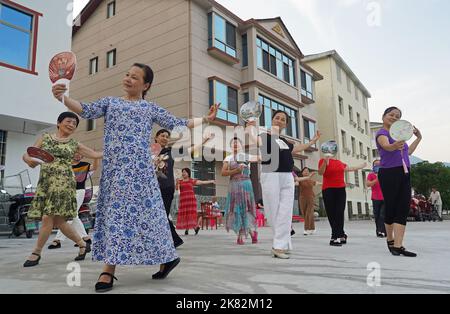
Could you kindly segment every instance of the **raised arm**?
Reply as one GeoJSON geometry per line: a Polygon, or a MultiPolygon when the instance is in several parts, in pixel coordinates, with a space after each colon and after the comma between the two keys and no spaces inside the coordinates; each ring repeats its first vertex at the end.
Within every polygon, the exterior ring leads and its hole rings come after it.
{"type": "Polygon", "coordinates": [[[416,140],[410,145],[408,150],[408,154],[411,155],[414,153],[422,139],[422,135],[420,131],[416,128],[414,128],[414,135],[416,136],[416,140]]]}
{"type": "Polygon", "coordinates": [[[189,155],[191,155],[192,152],[198,150],[200,148],[209,141],[215,137],[214,134],[207,134],[203,139],[202,143],[200,143],[196,145],[192,144],[187,150],[189,155]]]}
{"type": "Polygon", "coordinates": [[[219,106],[220,108],[220,102],[219,104],[215,104],[210,107],[209,114],[206,116],[202,118],[197,118],[189,119],[187,125],[188,128],[192,128],[191,129],[201,125],[203,123],[214,121],[216,117],[218,110],[219,106]]]}
{"type": "Polygon", "coordinates": [[[384,135],[380,135],[377,139],[378,144],[385,150],[391,152],[398,150],[402,150],[405,144],[405,141],[397,141],[391,144],[390,145],[388,137],[384,135]]]}
{"type": "Polygon", "coordinates": [[[64,84],[57,84],[52,87],[52,92],[55,98],[62,102],[63,96],[64,98],[64,105],[69,109],[74,112],[80,115],[82,111],[82,107],[81,103],[66,96],[64,94],[67,90],[66,85],[64,84]]]}
{"type": "Polygon", "coordinates": [[[215,184],[215,180],[211,180],[205,181],[197,180],[195,184],[196,186],[207,185],[211,184],[215,184]]]}
{"type": "Polygon", "coordinates": [[[344,171],[347,172],[353,172],[358,171],[364,169],[367,165],[367,163],[364,163],[360,165],[355,167],[351,167],[347,166],[344,171]]]}
{"type": "Polygon", "coordinates": [[[318,131],[317,131],[315,136],[314,137],[309,143],[305,144],[297,144],[295,145],[293,150],[292,153],[295,154],[299,153],[307,149],[316,144],[319,139],[320,139],[321,133],[318,131]]]}
{"type": "Polygon", "coordinates": [[[88,147],[80,143],[78,145],[78,153],[85,157],[97,160],[98,159],[102,159],[103,157],[103,152],[99,152],[95,151],[88,147]]]}
{"type": "MultiPolygon", "coordinates": [[[[26,163],[29,167],[34,168],[41,164],[37,162],[30,157],[26,151],[22,158],[25,163],[26,163]]],[[[33,147],[41,148],[43,140],[43,136],[40,136],[33,145],[33,147]]]]}

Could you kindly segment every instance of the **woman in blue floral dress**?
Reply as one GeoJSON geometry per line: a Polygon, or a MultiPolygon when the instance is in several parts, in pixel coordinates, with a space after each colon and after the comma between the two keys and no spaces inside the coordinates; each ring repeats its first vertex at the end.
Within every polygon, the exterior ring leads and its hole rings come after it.
{"type": "Polygon", "coordinates": [[[53,85],[53,94],[60,102],[64,96],[64,104],[85,119],[105,118],[104,141],[104,155],[93,242],[93,260],[105,262],[104,269],[95,287],[97,292],[104,292],[112,289],[116,265],[153,265],[160,264],[160,270],[151,277],[154,279],[162,279],[181,262],[177,256],[172,239],[157,179],[151,158],[150,144],[153,124],[156,123],[169,130],[185,126],[192,128],[206,121],[213,121],[217,113],[218,105],[212,106],[207,117],[187,120],[174,117],[166,110],[151,102],[147,102],[144,98],[153,80],[153,72],[150,67],[142,64],[134,64],[126,74],[123,80],[124,97],[106,97],[92,103],[81,103],[64,95],[66,88],[64,84],[53,85]]]}

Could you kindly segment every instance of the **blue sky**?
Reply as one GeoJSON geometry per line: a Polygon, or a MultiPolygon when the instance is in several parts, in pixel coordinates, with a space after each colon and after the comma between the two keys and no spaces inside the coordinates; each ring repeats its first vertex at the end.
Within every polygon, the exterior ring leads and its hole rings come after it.
{"type": "MultiPolygon", "coordinates": [[[[219,0],[217,1],[243,19],[281,17],[302,51],[306,55],[336,49],[371,93],[373,98],[369,102],[371,121],[380,121],[382,113],[387,106],[395,105],[403,110],[404,119],[409,120],[421,130],[424,138],[415,155],[430,162],[441,161],[450,161],[450,103],[450,81],[448,77],[450,70],[450,20],[447,15],[450,10],[450,1],[446,0],[263,0],[264,6],[261,0],[219,0]]],[[[74,7],[75,13],[79,12],[87,0],[75,0],[74,7]]]]}

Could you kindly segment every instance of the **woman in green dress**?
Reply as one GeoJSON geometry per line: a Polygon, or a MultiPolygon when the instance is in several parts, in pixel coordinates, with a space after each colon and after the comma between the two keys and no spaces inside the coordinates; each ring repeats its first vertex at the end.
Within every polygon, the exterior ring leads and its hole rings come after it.
{"type": "Polygon", "coordinates": [[[23,267],[32,267],[38,265],[41,258],[41,252],[51,233],[54,228],[59,228],[64,235],[79,245],[79,254],[74,260],[84,260],[86,255],[91,250],[67,221],[72,219],[77,216],[76,189],[76,182],[71,166],[71,162],[75,153],[79,153],[89,158],[100,159],[103,157],[103,153],[95,151],[70,138],[75,131],[79,123],[79,119],[77,115],[71,112],[64,112],[58,117],[57,130],[55,134],[45,134],[37,140],[34,146],[43,149],[53,155],[55,158],[54,162],[41,164],[27,154],[24,154],[23,159],[32,169],[39,165],[41,166],[40,176],[35,197],[28,213],[28,219],[42,220],[42,225],[35,248],[25,263],[23,267]]]}

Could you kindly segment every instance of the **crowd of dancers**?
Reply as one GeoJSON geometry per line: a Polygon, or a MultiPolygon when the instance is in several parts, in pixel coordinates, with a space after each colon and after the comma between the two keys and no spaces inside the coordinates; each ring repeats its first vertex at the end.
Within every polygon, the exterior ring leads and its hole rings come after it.
{"type": "MultiPolygon", "coordinates": [[[[188,120],[175,117],[154,103],[146,101],[145,97],[153,81],[153,71],[147,65],[135,63],[127,72],[122,83],[125,97],[106,97],[91,103],[80,102],[65,96],[66,85],[54,85],[51,92],[72,112],[65,112],[58,117],[56,134],[44,134],[33,146],[44,149],[55,157],[54,163],[42,164],[36,195],[28,214],[30,219],[42,220],[42,225],[35,248],[24,264],[25,268],[37,266],[41,260],[42,250],[54,227],[60,230],[48,249],[58,249],[66,236],[80,248],[75,260],[84,260],[87,253],[92,252],[92,260],[104,263],[103,269],[95,286],[97,293],[112,290],[117,265],[160,265],[159,271],[152,275],[152,279],[164,279],[181,262],[175,249],[184,243],[176,230],[184,230],[186,235],[192,230],[197,234],[200,229],[194,186],[211,185],[216,182],[192,179],[190,168],[183,169],[181,177],[174,178],[173,140],[171,144],[171,132],[175,127],[193,128],[215,119],[219,105],[212,105],[208,116],[188,120]],[[76,216],[84,196],[87,174],[97,169],[98,159],[103,159],[94,231],[92,240],[76,216]],[[79,123],[79,117],[86,119],[105,118],[103,152],[96,152],[71,138],[79,123]],[[156,173],[150,146],[154,142],[160,144],[164,165],[156,173]],[[169,214],[176,189],[180,194],[177,220],[174,227],[169,214]],[[152,141],[153,124],[162,126],[152,141]],[[94,159],[93,165],[81,161],[82,158],[94,159]]],[[[274,258],[288,259],[293,248],[291,240],[295,187],[300,186],[299,204],[305,219],[305,234],[314,234],[314,186],[321,184],[325,207],[331,228],[330,246],[341,246],[347,243],[349,237],[344,230],[344,214],[346,199],[344,173],[364,169],[367,165],[350,166],[332,157],[325,157],[320,160],[317,174],[304,167],[299,176],[294,175],[294,161],[293,156],[315,145],[320,138],[320,132],[307,144],[292,144],[282,135],[290,117],[283,111],[274,111],[270,130],[261,133],[255,121],[248,123],[247,133],[251,144],[258,148],[254,155],[247,153],[244,141],[236,136],[229,142],[231,154],[224,159],[221,175],[229,178],[229,188],[225,207],[225,229],[236,233],[236,243],[242,246],[249,237],[254,245],[258,243],[257,220],[258,208],[263,209],[273,233],[271,253],[274,258]],[[263,199],[256,202],[250,177],[251,162],[257,164],[263,199]],[[317,175],[323,176],[323,182],[319,183],[317,175]]],[[[399,108],[391,107],[383,115],[383,128],[376,136],[381,159],[377,169],[368,180],[368,185],[378,192],[373,193],[378,235],[386,236],[389,250],[393,255],[416,256],[402,247],[410,196],[410,174],[404,171],[402,160],[410,167],[408,156],[413,153],[421,139],[420,131],[414,130],[417,138],[410,147],[404,142],[396,142],[389,135],[389,127],[402,116],[399,108]]],[[[184,150],[188,156],[212,138],[207,135],[199,146],[192,146],[184,150]]],[[[26,153],[22,159],[32,168],[39,165],[26,153]]]]}

